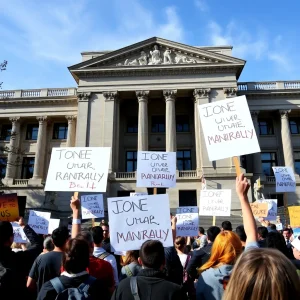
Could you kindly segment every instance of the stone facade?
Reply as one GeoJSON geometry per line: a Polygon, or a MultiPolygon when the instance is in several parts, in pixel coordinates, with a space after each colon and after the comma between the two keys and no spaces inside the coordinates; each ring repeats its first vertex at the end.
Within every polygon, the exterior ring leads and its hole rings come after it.
{"type": "MultiPolygon", "coordinates": [[[[132,191],[144,192],[148,189],[136,188],[135,183],[136,150],[177,151],[178,160],[177,183],[176,188],[159,191],[169,193],[172,211],[179,205],[199,205],[199,195],[202,187],[201,178],[205,176],[207,188],[235,189],[235,168],[231,158],[209,162],[198,114],[197,105],[212,102],[239,95],[246,95],[263,154],[258,153],[241,158],[241,164],[251,181],[252,188],[248,195],[254,200],[258,192],[263,192],[266,198],[283,196],[275,194],[275,180],[268,168],[273,164],[290,166],[294,169],[300,158],[300,82],[237,83],[246,61],[231,56],[231,47],[193,47],[157,38],[153,38],[112,52],[84,52],[82,62],[68,68],[78,84],[77,88],[12,91],[0,91],[0,122],[2,136],[9,125],[14,134],[9,138],[1,136],[0,146],[18,150],[3,153],[2,158],[7,159],[7,167],[2,166],[4,192],[17,192],[19,196],[23,196],[28,208],[50,209],[62,218],[70,213],[69,204],[70,193],[44,193],[43,188],[46,177],[52,147],[76,146],[85,147],[113,147],[109,168],[109,178],[105,197],[127,195],[132,191]],[[256,183],[260,178],[260,186],[256,183]]],[[[300,202],[300,183],[298,175],[297,193],[288,195],[285,199],[289,204],[300,202]]],[[[233,192],[232,207],[232,215],[238,215],[240,210],[238,199],[233,192]]]]}

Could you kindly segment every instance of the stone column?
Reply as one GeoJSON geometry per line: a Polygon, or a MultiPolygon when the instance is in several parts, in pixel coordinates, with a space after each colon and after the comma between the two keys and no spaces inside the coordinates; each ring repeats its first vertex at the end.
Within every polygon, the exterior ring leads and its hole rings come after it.
{"type": "Polygon", "coordinates": [[[19,151],[20,137],[20,117],[12,117],[13,118],[9,118],[9,119],[12,123],[11,137],[10,138],[9,150],[7,158],[7,163],[5,179],[6,180],[8,185],[11,184],[8,182],[15,178],[16,174],[17,166],[18,164],[17,159],[19,151]]]}
{"type": "Polygon", "coordinates": [[[295,173],[294,162],[293,148],[291,138],[289,122],[288,115],[291,111],[292,110],[280,110],[279,112],[281,116],[281,133],[283,149],[284,156],[285,166],[291,167],[294,173],[295,173]]]}
{"type": "Polygon", "coordinates": [[[43,116],[39,117],[36,118],[39,122],[38,138],[37,139],[36,152],[35,156],[34,171],[33,177],[31,181],[36,184],[41,184],[42,178],[43,180],[44,167],[45,157],[46,143],[47,123],[47,116],[43,116]]]}
{"type": "Polygon", "coordinates": [[[138,99],[139,106],[138,115],[138,151],[148,151],[148,101],[149,91],[136,91],[136,95],[138,99]]]}
{"type": "Polygon", "coordinates": [[[68,121],[68,129],[67,138],[66,147],[74,147],[75,145],[75,134],[76,118],[78,117],[74,116],[69,116],[71,115],[65,117],[68,121]]]}
{"type": "Polygon", "coordinates": [[[175,102],[177,94],[177,90],[164,90],[163,93],[166,103],[166,151],[172,152],[176,152],[177,150],[176,135],[176,119],[175,106],[175,102]]]}
{"type": "Polygon", "coordinates": [[[209,162],[208,155],[206,148],[205,141],[202,130],[201,122],[200,121],[198,109],[198,105],[209,103],[210,89],[195,89],[193,93],[194,99],[194,116],[195,138],[195,143],[196,159],[197,173],[200,177],[202,170],[206,167],[211,167],[211,163],[209,162]]]}
{"type": "MultiPolygon", "coordinates": [[[[261,153],[254,153],[253,156],[253,172],[254,176],[260,177],[263,176],[262,172],[261,153]]],[[[251,114],[253,123],[256,133],[258,140],[259,140],[260,133],[259,132],[259,126],[258,119],[259,111],[251,111],[251,114]]]]}

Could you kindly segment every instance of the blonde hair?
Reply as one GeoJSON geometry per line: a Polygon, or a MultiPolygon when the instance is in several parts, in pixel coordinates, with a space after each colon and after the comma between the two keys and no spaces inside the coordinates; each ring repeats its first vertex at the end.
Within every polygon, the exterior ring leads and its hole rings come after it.
{"type": "Polygon", "coordinates": [[[11,246],[12,249],[22,249],[21,244],[22,243],[19,243],[13,242],[11,246]]]}
{"type": "Polygon", "coordinates": [[[240,239],[237,234],[231,231],[223,231],[218,234],[213,244],[210,259],[197,271],[202,272],[210,268],[216,268],[222,265],[227,264],[231,265],[234,264],[239,255],[242,253],[242,245],[240,239]]]}
{"type": "Polygon", "coordinates": [[[295,267],[282,253],[274,249],[263,248],[263,249],[256,248],[247,251],[239,258],[234,268],[228,284],[226,288],[223,300],[258,300],[256,299],[273,300],[300,299],[300,281],[295,267]]]}
{"type": "Polygon", "coordinates": [[[122,257],[122,261],[119,263],[123,266],[129,265],[130,263],[135,262],[138,260],[139,254],[139,250],[131,250],[126,252],[126,256],[124,257],[122,257]]]}

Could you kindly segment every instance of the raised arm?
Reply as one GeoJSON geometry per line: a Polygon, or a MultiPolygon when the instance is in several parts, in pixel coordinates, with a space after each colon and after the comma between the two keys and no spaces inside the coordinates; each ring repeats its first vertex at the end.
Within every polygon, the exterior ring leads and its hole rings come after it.
{"type": "Polygon", "coordinates": [[[174,216],[173,215],[171,220],[172,228],[172,233],[173,239],[173,243],[175,243],[176,235],[176,228],[177,218],[174,216]]]}
{"type": "Polygon", "coordinates": [[[73,214],[72,229],[72,235],[71,233],[72,238],[75,238],[80,232],[81,234],[81,228],[80,209],[80,202],[78,198],[72,197],[71,201],[70,202],[70,206],[72,210],[73,214]]]}
{"type": "Polygon", "coordinates": [[[247,194],[250,186],[246,177],[245,178],[243,173],[236,178],[236,191],[240,201],[242,210],[244,228],[247,236],[247,240],[246,243],[257,242],[257,232],[255,220],[253,216],[252,211],[250,207],[247,194]]]}

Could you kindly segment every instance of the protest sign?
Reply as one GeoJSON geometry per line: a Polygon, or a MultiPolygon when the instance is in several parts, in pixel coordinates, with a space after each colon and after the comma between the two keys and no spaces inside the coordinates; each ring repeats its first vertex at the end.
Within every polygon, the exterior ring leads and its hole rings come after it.
{"type": "Polygon", "coordinates": [[[30,209],[28,225],[37,233],[40,234],[48,234],[48,230],[49,222],[51,214],[50,212],[43,212],[31,210],[30,209]]]}
{"type": "Polygon", "coordinates": [[[0,221],[15,221],[18,219],[19,215],[19,211],[17,194],[2,194],[4,195],[0,195],[0,221]]]}
{"type": "Polygon", "coordinates": [[[17,243],[27,243],[28,241],[26,236],[24,232],[22,227],[17,223],[16,222],[12,222],[14,237],[14,242],[17,243]]]}
{"type": "Polygon", "coordinates": [[[137,181],[136,186],[139,187],[175,187],[176,185],[176,152],[160,152],[142,151],[138,151],[137,164],[137,181]]]}
{"type": "Polygon", "coordinates": [[[264,220],[275,221],[277,217],[277,199],[264,199],[256,201],[259,203],[267,203],[268,205],[268,214],[264,219],[264,220]]]}
{"type": "Polygon", "coordinates": [[[115,251],[139,250],[144,241],[151,240],[158,240],[162,242],[165,247],[173,246],[173,242],[170,217],[169,198],[167,194],[162,194],[158,195],[149,195],[129,197],[108,198],[108,212],[110,223],[110,241],[115,251]]]}
{"type": "Polygon", "coordinates": [[[81,203],[82,219],[87,219],[104,217],[103,194],[96,194],[94,195],[82,195],[81,198],[81,203]]]}
{"type": "Polygon", "coordinates": [[[230,216],[231,208],[231,190],[219,190],[215,189],[217,190],[201,190],[200,196],[200,200],[199,215],[206,216],[230,216]]]}
{"type": "Polygon", "coordinates": [[[111,148],[107,147],[90,147],[86,148],[82,147],[73,147],[69,148],[52,148],[52,154],[45,187],[45,191],[61,191],[84,192],[106,192],[107,180],[111,148]]]}
{"type": "Polygon", "coordinates": [[[59,227],[60,223],[60,219],[50,219],[49,221],[48,230],[48,234],[52,234],[53,231],[59,227]]]}
{"type": "Polygon", "coordinates": [[[255,130],[250,113],[246,98],[245,96],[237,97],[205,104],[198,106],[199,114],[203,131],[209,159],[211,161],[237,156],[259,152],[260,152],[260,149],[255,130]]]}
{"type": "Polygon", "coordinates": [[[254,202],[249,204],[251,205],[250,206],[254,217],[267,217],[268,213],[268,203],[264,203],[254,202]]]}
{"type": "Polygon", "coordinates": [[[137,193],[139,192],[135,193],[137,192],[131,192],[130,195],[130,197],[137,196],[141,196],[148,195],[148,193],[143,192],[137,193]]]}
{"type": "Polygon", "coordinates": [[[178,209],[177,207],[177,211],[176,218],[177,216],[176,231],[176,236],[198,236],[199,218],[198,211],[198,207],[179,207],[178,209]]]}
{"type": "Polygon", "coordinates": [[[276,179],[276,192],[280,193],[281,192],[295,192],[296,190],[296,182],[294,173],[291,167],[273,167],[274,174],[276,179]]]}
{"type": "Polygon", "coordinates": [[[288,210],[290,219],[290,225],[293,227],[300,227],[300,206],[291,206],[287,208],[289,209],[288,210]]]}
{"type": "Polygon", "coordinates": [[[276,226],[276,230],[283,230],[283,227],[282,223],[277,223],[276,226]]]}

